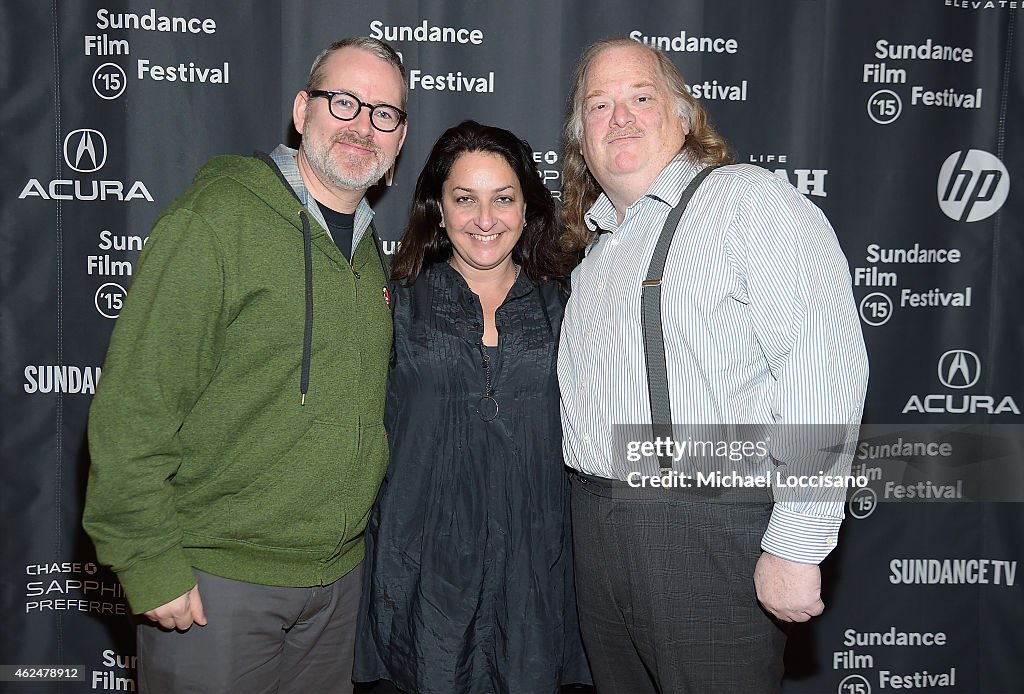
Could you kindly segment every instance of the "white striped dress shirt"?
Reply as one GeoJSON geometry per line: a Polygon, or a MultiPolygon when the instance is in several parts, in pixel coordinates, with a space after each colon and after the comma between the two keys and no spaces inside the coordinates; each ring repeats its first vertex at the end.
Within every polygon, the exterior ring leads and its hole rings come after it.
{"type": "MultiPolygon", "coordinates": [[[[759,425],[772,433],[771,456],[785,461],[784,449],[801,424],[840,424],[848,443],[856,440],[867,383],[867,358],[852,291],[848,264],[825,215],[787,182],[758,166],[739,164],[712,171],[691,200],[669,252],[662,287],[662,311],[672,413],[674,424],[759,425]]],[[[611,201],[602,194],[586,215],[588,227],[603,231],[572,275],[572,290],[562,326],[558,365],[566,462],[570,467],[595,476],[623,480],[634,470],[656,475],[657,463],[652,457],[642,465],[626,461],[621,430],[651,421],[641,320],[641,287],[659,232],[686,185],[703,167],[681,153],[663,170],[644,196],[628,207],[620,224],[611,201]]],[[[847,489],[822,488],[791,494],[778,493],[762,549],[792,562],[819,563],[835,546],[847,489]]],[[[826,474],[847,474],[851,458],[845,454],[826,474]]],[[[772,460],[763,458],[764,474],[772,471],[772,460]]]]}

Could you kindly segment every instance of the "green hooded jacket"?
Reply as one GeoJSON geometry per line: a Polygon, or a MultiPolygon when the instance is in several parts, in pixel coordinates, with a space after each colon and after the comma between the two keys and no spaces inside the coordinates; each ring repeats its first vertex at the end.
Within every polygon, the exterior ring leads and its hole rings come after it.
{"type": "Polygon", "coordinates": [[[89,419],[90,472],[83,524],[95,543],[98,557],[116,572],[134,612],[144,612],[171,601],[196,585],[192,567],[231,579],[276,586],[329,585],[363,560],[363,529],[387,464],[388,449],[383,424],[384,394],[392,336],[385,267],[374,233],[363,234],[350,266],[323,228],[309,214],[272,164],[257,158],[216,157],[200,170],[190,188],[162,212],[150,234],[113,335],[89,419]]]}

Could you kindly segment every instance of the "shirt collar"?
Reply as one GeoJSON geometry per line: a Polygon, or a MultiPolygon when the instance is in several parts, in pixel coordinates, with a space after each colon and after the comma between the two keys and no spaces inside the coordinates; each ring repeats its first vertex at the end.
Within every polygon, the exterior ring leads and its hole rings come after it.
{"type": "MultiPolygon", "coordinates": [[[[429,265],[422,272],[436,279],[433,280],[449,286],[458,287],[460,291],[464,292],[464,296],[477,304],[479,303],[479,298],[470,288],[464,277],[446,260],[429,265]]],[[[530,278],[526,272],[520,271],[502,304],[503,305],[511,300],[517,299],[530,293],[538,285],[530,278]]]]}
{"type": "MultiPolygon", "coordinates": [[[[647,198],[660,202],[671,208],[677,204],[686,186],[705,165],[694,160],[688,152],[681,152],[674,157],[659,174],[642,197],[627,208],[627,218],[633,208],[647,198]]],[[[618,228],[619,224],[615,207],[605,193],[601,194],[585,215],[585,222],[590,231],[611,232],[618,228]]]]}

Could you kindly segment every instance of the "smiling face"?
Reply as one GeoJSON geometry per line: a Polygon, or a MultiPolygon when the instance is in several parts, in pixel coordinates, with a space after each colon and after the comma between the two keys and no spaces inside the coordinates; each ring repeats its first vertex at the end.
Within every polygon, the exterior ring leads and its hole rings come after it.
{"type": "MultiPolygon", "coordinates": [[[[309,173],[315,180],[305,181],[317,200],[330,204],[332,195],[350,199],[353,192],[360,197],[365,190],[377,182],[393,164],[405,138],[407,124],[403,123],[393,132],[381,132],[371,127],[369,109],[363,108],[352,121],[342,121],[332,116],[326,98],[311,98],[304,90],[295,97],[293,116],[296,128],[302,136],[299,164],[305,179],[309,173]]],[[[317,89],[349,91],[365,103],[401,106],[403,89],[402,76],[396,68],[366,50],[350,46],[338,50],[327,59],[324,68],[324,78],[317,89]]]]}
{"type": "Polygon", "coordinates": [[[464,153],[457,159],[442,187],[441,202],[441,225],[445,230],[453,248],[452,264],[464,275],[506,271],[512,264],[511,252],[521,236],[525,220],[525,201],[517,175],[501,155],[478,151],[464,153]]]}
{"type": "Polygon", "coordinates": [[[623,208],[640,197],[669,162],[680,152],[689,130],[677,107],[654,58],[640,46],[616,46],[607,49],[596,57],[587,72],[584,88],[581,152],[591,173],[618,208],[623,208]]]}

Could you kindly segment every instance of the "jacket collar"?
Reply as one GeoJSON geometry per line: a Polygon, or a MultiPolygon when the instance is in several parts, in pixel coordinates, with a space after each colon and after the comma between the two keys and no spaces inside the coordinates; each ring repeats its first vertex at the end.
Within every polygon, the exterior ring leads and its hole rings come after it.
{"type": "MultiPolygon", "coordinates": [[[[297,150],[281,144],[271,152],[270,157],[273,161],[299,200],[323,229],[327,230],[328,226],[316,201],[309,192],[304,183],[295,158],[297,150]]],[[[352,247],[354,253],[373,218],[374,213],[364,197],[359,203],[355,212],[352,247]]]]}

